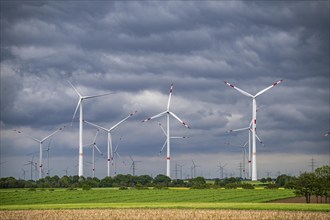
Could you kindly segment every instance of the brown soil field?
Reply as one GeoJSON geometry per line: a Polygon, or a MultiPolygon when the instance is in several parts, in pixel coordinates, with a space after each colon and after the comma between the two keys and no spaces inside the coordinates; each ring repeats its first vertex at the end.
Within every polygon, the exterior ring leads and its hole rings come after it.
{"type": "MultiPolygon", "coordinates": [[[[306,201],[305,197],[292,197],[294,198],[290,198],[282,199],[269,202],[271,203],[306,203],[306,201]]],[[[317,203],[317,200],[316,196],[312,196],[311,199],[310,203],[317,203]]],[[[321,200],[319,196],[319,200],[318,203],[322,204],[321,203],[321,200]]],[[[323,197],[322,203],[325,203],[325,199],[323,197]]],[[[328,203],[330,204],[330,199],[328,199],[328,203]]]]}
{"type": "Polygon", "coordinates": [[[245,211],[237,210],[211,210],[177,209],[93,209],[89,210],[37,210],[15,211],[0,211],[0,219],[5,220],[74,220],[78,219],[91,220],[162,220],[166,219],[171,220],[196,220],[213,219],[220,220],[224,219],[229,220],[248,220],[252,219],[265,220],[297,220],[295,219],[304,220],[330,220],[330,214],[327,212],[310,212],[306,211],[302,212],[298,211],[265,211],[243,210],[245,211]]]}

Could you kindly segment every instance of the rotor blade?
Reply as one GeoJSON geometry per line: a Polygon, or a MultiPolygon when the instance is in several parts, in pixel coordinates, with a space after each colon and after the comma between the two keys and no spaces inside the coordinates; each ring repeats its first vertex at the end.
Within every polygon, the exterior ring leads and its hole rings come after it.
{"type": "Polygon", "coordinates": [[[81,98],[86,99],[87,99],[99,97],[106,96],[112,94],[113,94],[113,92],[109,92],[109,93],[102,94],[100,95],[88,96],[84,96],[81,98]]]}
{"type": "Polygon", "coordinates": [[[163,112],[158,114],[144,120],[141,122],[145,122],[159,117],[167,113],[167,111],[165,111],[163,112]]]}
{"type": "Polygon", "coordinates": [[[158,122],[158,124],[162,130],[166,137],[168,135],[166,133],[160,122],[158,122]]]}
{"type": "Polygon", "coordinates": [[[224,82],[224,83],[231,87],[235,89],[241,93],[247,96],[252,97],[254,96],[249,93],[243,90],[238,88],[239,87],[236,87],[233,85],[225,81],[224,82]]]}
{"type": "Polygon", "coordinates": [[[270,86],[264,89],[257,93],[254,97],[256,97],[260,95],[273,87],[282,82],[284,81],[282,80],[280,80],[274,83],[270,86]]]}
{"type": "Polygon", "coordinates": [[[74,119],[77,112],[79,106],[80,106],[82,99],[80,98],[77,105],[72,118],[71,125],[72,125],[74,119]]]}
{"type": "Polygon", "coordinates": [[[261,145],[265,146],[265,145],[258,136],[259,135],[255,134],[256,138],[257,138],[261,145]]]}
{"type": "Polygon", "coordinates": [[[171,83],[170,90],[169,99],[168,100],[167,111],[169,111],[171,98],[173,89],[173,83],[171,83]]]}
{"type": "Polygon", "coordinates": [[[244,128],[235,129],[229,130],[228,129],[227,133],[239,131],[247,130],[251,127],[246,127],[244,128]]]}
{"type": "Polygon", "coordinates": [[[172,139],[179,139],[188,138],[190,137],[184,136],[175,136],[173,137],[169,137],[172,139]]]}
{"type": "Polygon", "coordinates": [[[122,140],[122,136],[121,136],[118,143],[117,144],[114,151],[116,153],[121,140],[122,140]]]}
{"type": "Polygon", "coordinates": [[[24,133],[21,131],[14,129],[15,132],[22,134],[28,137],[33,139],[35,141],[39,143],[42,142],[42,141],[35,138],[28,134],[24,133]]]}
{"type": "Polygon", "coordinates": [[[93,140],[93,143],[97,142],[96,141],[97,135],[98,137],[99,129],[97,129],[97,131],[93,140]]]}
{"type": "Polygon", "coordinates": [[[168,112],[174,117],[181,123],[186,127],[189,129],[191,128],[184,122],[176,115],[172,112],[168,112]]]}
{"type": "Polygon", "coordinates": [[[109,132],[109,130],[105,128],[95,124],[87,121],[85,120],[83,120],[84,122],[98,128],[107,132],[109,132]]]}
{"type": "Polygon", "coordinates": [[[130,117],[137,113],[137,111],[133,111],[135,112],[131,113],[126,117],[119,122],[111,128],[110,127],[110,132],[112,130],[125,121],[130,117]]]}
{"type": "Polygon", "coordinates": [[[93,145],[100,154],[103,155],[103,154],[97,146],[95,143],[94,145],[93,145]]]}
{"type": "Polygon", "coordinates": [[[117,151],[117,149],[119,145],[119,143],[118,143],[115,148],[114,152],[116,153],[117,151]]]}
{"type": "Polygon", "coordinates": [[[248,143],[248,141],[246,141],[244,145],[243,144],[242,148],[245,148],[248,143]]]}
{"type": "Polygon", "coordinates": [[[66,127],[67,126],[64,126],[60,128],[55,131],[40,141],[43,142],[44,142],[44,141],[52,136],[66,127]]]}
{"type": "Polygon", "coordinates": [[[82,96],[78,91],[69,80],[67,80],[68,82],[75,91],[79,96],[81,99],[82,96]]]}
{"type": "Polygon", "coordinates": [[[166,146],[167,141],[166,139],[159,153],[160,156],[162,152],[165,146],[166,146]]]}

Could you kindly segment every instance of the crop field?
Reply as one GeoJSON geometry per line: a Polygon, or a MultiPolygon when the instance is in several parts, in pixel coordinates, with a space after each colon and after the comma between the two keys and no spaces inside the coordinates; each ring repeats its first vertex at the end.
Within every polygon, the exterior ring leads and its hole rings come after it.
{"type": "Polygon", "coordinates": [[[101,220],[109,220],[107,219],[116,220],[122,219],[133,220],[158,220],[169,219],[174,220],[178,219],[183,220],[193,220],[215,219],[220,220],[224,219],[229,220],[250,220],[254,219],[271,220],[297,220],[295,219],[304,220],[309,220],[313,219],[322,220],[329,220],[329,213],[319,212],[312,212],[270,211],[265,210],[261,211],[247,210],[205,210],[197,209],[199,210],[191,209],[127,209],[91,209],[87,210],[48,210],[4,211],[0,211],[1,220],[23,219],[21,220],[50,220],[54,219],[69,220],[83,219],[88,220],[92,220],[96,219],[101,220]]]}
{"type": "Polygon", "coordinates": [[[127,190],[120,190],[112,188],[95,188],[91,190],[39,189],[32,191],[25,189],[12,189],[0,190],[0,219],[71,219],[304,219],[312,219],[329,220],[329,216],[330,208],[328,204],[297,204],[271,203],[271,201],[279,199],[294,197],[294,192],[291,190],[254,190],[238,189],[234,190],[224,189],[211,189],[193,190],[185,188],[176,188],[157,190],[154,189],[142,190],[131,189],[127,190]]]}
{"type": "Polygon", "coordinates": [[[164,202],[169,203],[223,203],[233,202],[254,203],[268,202],[274,200],[292,197],[295,196],[292,190],[243,190],[207,189],[199,190],[179,189],[179,188],[163,190],[156,190],[152,189],[146,190],[125,190],[96,188],[91,190],[75,190],[57,189],[53,191],[38,189],[34,191],[29,191],[28,189],[8,190],[0,190],[0,195],[1,205],[12,205],[45,204],[63,204],[86,203],[147,203],[149,202],[160,203],[164,202]]]}

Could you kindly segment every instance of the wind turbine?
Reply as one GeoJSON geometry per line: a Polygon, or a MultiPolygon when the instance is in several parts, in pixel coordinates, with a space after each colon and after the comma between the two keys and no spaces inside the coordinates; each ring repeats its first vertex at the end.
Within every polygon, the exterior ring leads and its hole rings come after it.
{"type": "Polygon", "coordinates": [[[97,129],[97,131],[94,137],[93,142],[87,145],[88,147],[89,145],[92,149],[92,175],[94,179],[95,175],[95,149],[99,152],[102,157],[103,155],[103,154],[97,146],[96,143],[96,139],[98,135],[99,131],[99,129],[97,129]]]}
{"type": "Polygon", "coordinates": [[[170,104],[173,88],[173,82],[170,87],[170,92],[166,111],[163,112],[148,118],[142,121],[143,122],[145,122],[162,116],[165,115],[167,116],[167,131],[166,135],[167,139],[166,141],[167,145],[167,170],[166,174],[169,178],[170,176],[170,123],[169,118],[170,120],[170,115],[174,117],[176,119],[182,124],[186,127],[190,129],[191,128],[176,115],[172,112],[170,110],[170,104]]]}
{"type": "Polygon", "coordinates": [[[192,173],[194,177],[193,178],[197,177],[196,176],[196,167],[201,167],[197,165],[196,165],[193,159],[192,162],[193,164],[192,168],[193,172],[192,173]]]}
{"type": "Polygon", "coordinates": [[[108,141],[107,139],[108,145],[108,150],[107,167],[108,167],[107,172],[108,172],[107,175],[110,176],[110,162],[113,158],[112,143],[111,132],[119,125],[125,121],[130,117],[134,115],[137,111],[133,111],[135,112],[131,113],[126,117],[112,127],[108,129],[95,124],[84,120],[84,122],[100,129],[106,132],[107,132],[108,136],[108,141]]]}
{"type": "Polygon", "coordinates": [[[177,164],[180,168],[180,179],[182,179],[182,169],[185,164],[179,165],[181,164],[177,164]]]}
{"type": "Polygon", "coordinates": [[[27,161],[29,162],[23,165],[30,165],[31,169],[31,180],[33,180],[33,166],[34,166],[36,170],[37,168],[37,167],[35,163],[34,162],[34,154],[32,154],[32,158],[31,161],[27,161]]]}
{"type": "Polygon", "coordinates": [[[26,172],[28,171],[22,168],[22,175],[25,181],[26,178],[25,177],[26,172]]]}
{"type": "MultiPolygon", "coordinates": [[[[251,150],[251,137],[252,127],[253,121],[251,120],[249,127],[247,127],[236,129],[229,130],[227,131],[228,133],[240,131],[248,130],[248,166],[249,172],[248,170],[249,176],[250,179],[251,177],[251,163],[252,159],[251,150]]],[[[266,146],[264,144],[258,136],[257,133],[255,133],[256,137],[262,146],[266,146]]]]}
{"type": "Polygon", "coordinates": [[[136,164],[137,163],[142,161],[134,161],[132,157],[129,155],[129,156],[132,161],[132,163],[130,169],[132,169],[132,173],[134,177],[135,176],[136,164]]]}
{"type": "Polygon", "coordinates": [[[93,98],[104,96],[111,94],[112,93],[108,93],[99,95],[89,96],[85,96],[81,95],[78,91],[72,84],[69,80],[68,82],[78,95],[79,96],[79,100],[77,105],[73,116],[72,119],[71,126],[77,112],[79,106],[79,109],[79,151],[79,161],[78,176],[83,176],[83,100],[93,98]]]}
{"type": "MultiPolygon", "coordinates": [[[[119,153],[118,152],[119,143],[122,139],[122,137],[121,135],[119,142],[117,144],[113,153],[114,153],[114,158],[113,156],[114,161],[117,159],[115,158],[120,159],[121,159],[121,157],[119,153]]],[[[115,176],[117,173],[117,166],[116,168],[117,163],[115,162],[114,164],[114,168],[115,172],[114,170],[115,176]]],[[[126,166],[125,162],[123,160],[122,163],[126,166]]]]}
{"type": "Polygon", "coordinates": [[[252,98],[252,122],[253,120],[252,127],[252,181],[257,181],[257,172],[256,153],[256,122],[257,124],[256,115],[256,111],[257,109],[256,98],[268,90],[280,83],[284,81],[282,80],[279,81],[274,83],[270,86],[258,92],[257,94],[253,95],[225,81],[223,82],[226,84],[231,87],[235,89],[244,95],[249,97],[252,98]]]}
{"type": "Polygon", "coordinates": [[[240,163],[240,173],[241,171],[240,175],[241,173],[240,177],[242,178],[242,170],[243,172],[243,178],[246,178],[245,160],[246,158],[246,149],[248,142],[248,141],[243,144],[245,145],[231,145],[229,142],[228,145],[242,148],[242,163],[240,163]]]}
{"type": "Polygon", "coordinates": [[[221,175],[221,179],[223,179],[223,169],[227,164],[221,166],[221,164],[220,162],[218,168],[219,166],[219,170],[217,171],[220,171],[221,175]]]}
{"type": "Polygon", "coordinates": [[[64,171],[66,176],[68,176],[68,169],[70,168],[67,168],[61,171],[64,171]]]}
{"type": "Polygon", "coordinates": [[[62,127],[56,130],[55,131],[44,138],[40,140],[36,138],[31,136],[32,135],[25,134],[21,131],[17,130],[13,130],[16,131],[18,133],[23,134],[28,137],[32,138],[34,141],[38,142],[40,147],[39,158],[39,178],[42,178],[43,167],[42,158],[42,151],[43,153],[42,146],[43,142],[54,135],[55,134],[65,128],[65,127],[66,126],[62,127]]]}
{"type": "MultiPolygon", "coordinates": [[[[169,138],[172,139],[179,139],[188,138],[190,137],[182,136],[173,136],[169,138]]],[[[160,156],[163,150],[166,145],[167,141],[167,139],[166,139],[159,153],[159,157],[160,156]]],[[[158,122],[158,124],[162,130],[165,136],[167,137],[167,135],[165,131],[160,122],[158,122]]]]}

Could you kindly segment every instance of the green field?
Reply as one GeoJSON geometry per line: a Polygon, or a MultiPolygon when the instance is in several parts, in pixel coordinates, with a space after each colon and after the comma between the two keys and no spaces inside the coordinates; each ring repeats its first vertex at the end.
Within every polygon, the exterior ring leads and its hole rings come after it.
{"type": "Polygon", "coordinates": [[[191,203],[198,202],[205,202],[209,203],[216,202],[252,202],[256,203],[267,202],[278,199],[286,198],[295,196],[292,190],[236,190],[214,189],[193,190],[185,189],[179,189],[157,190],[152,189],[146,190],[123,190],[98,188],[100,189],[84,190],[71,190],[57,189],[53,191],[36,189],[36,191],[30,191],[26,189],[14,190],[1,190],[0,193],[1,205],[28,204],[50,204],[65,203],[69,204],[76,203],[124,203],[167,202],[187,202],[191,203]]]}
{"type": "Polygon", "coordinates": [[[295,196],[292,190],[255,190],[238,189],[234,190],[220,189],[206,189],[200,190],[180,189],[154,190],[156,189],[142,190],[121,190],[110,188],[95,188],[91,190],[77,190],[55,189],[54,191],[37,189],[34,192],[27,189],[14,189],[0,190],[0,199],[1,203],[0,210],[31,209],[67,209],[104,208],[189,208],[220,209],[243,209],[266,210],[292,210],[315,211],[330,211],[329,205],[323,204],[289,204],[265,203],[279,199],[293,197],[295,196]]]}

